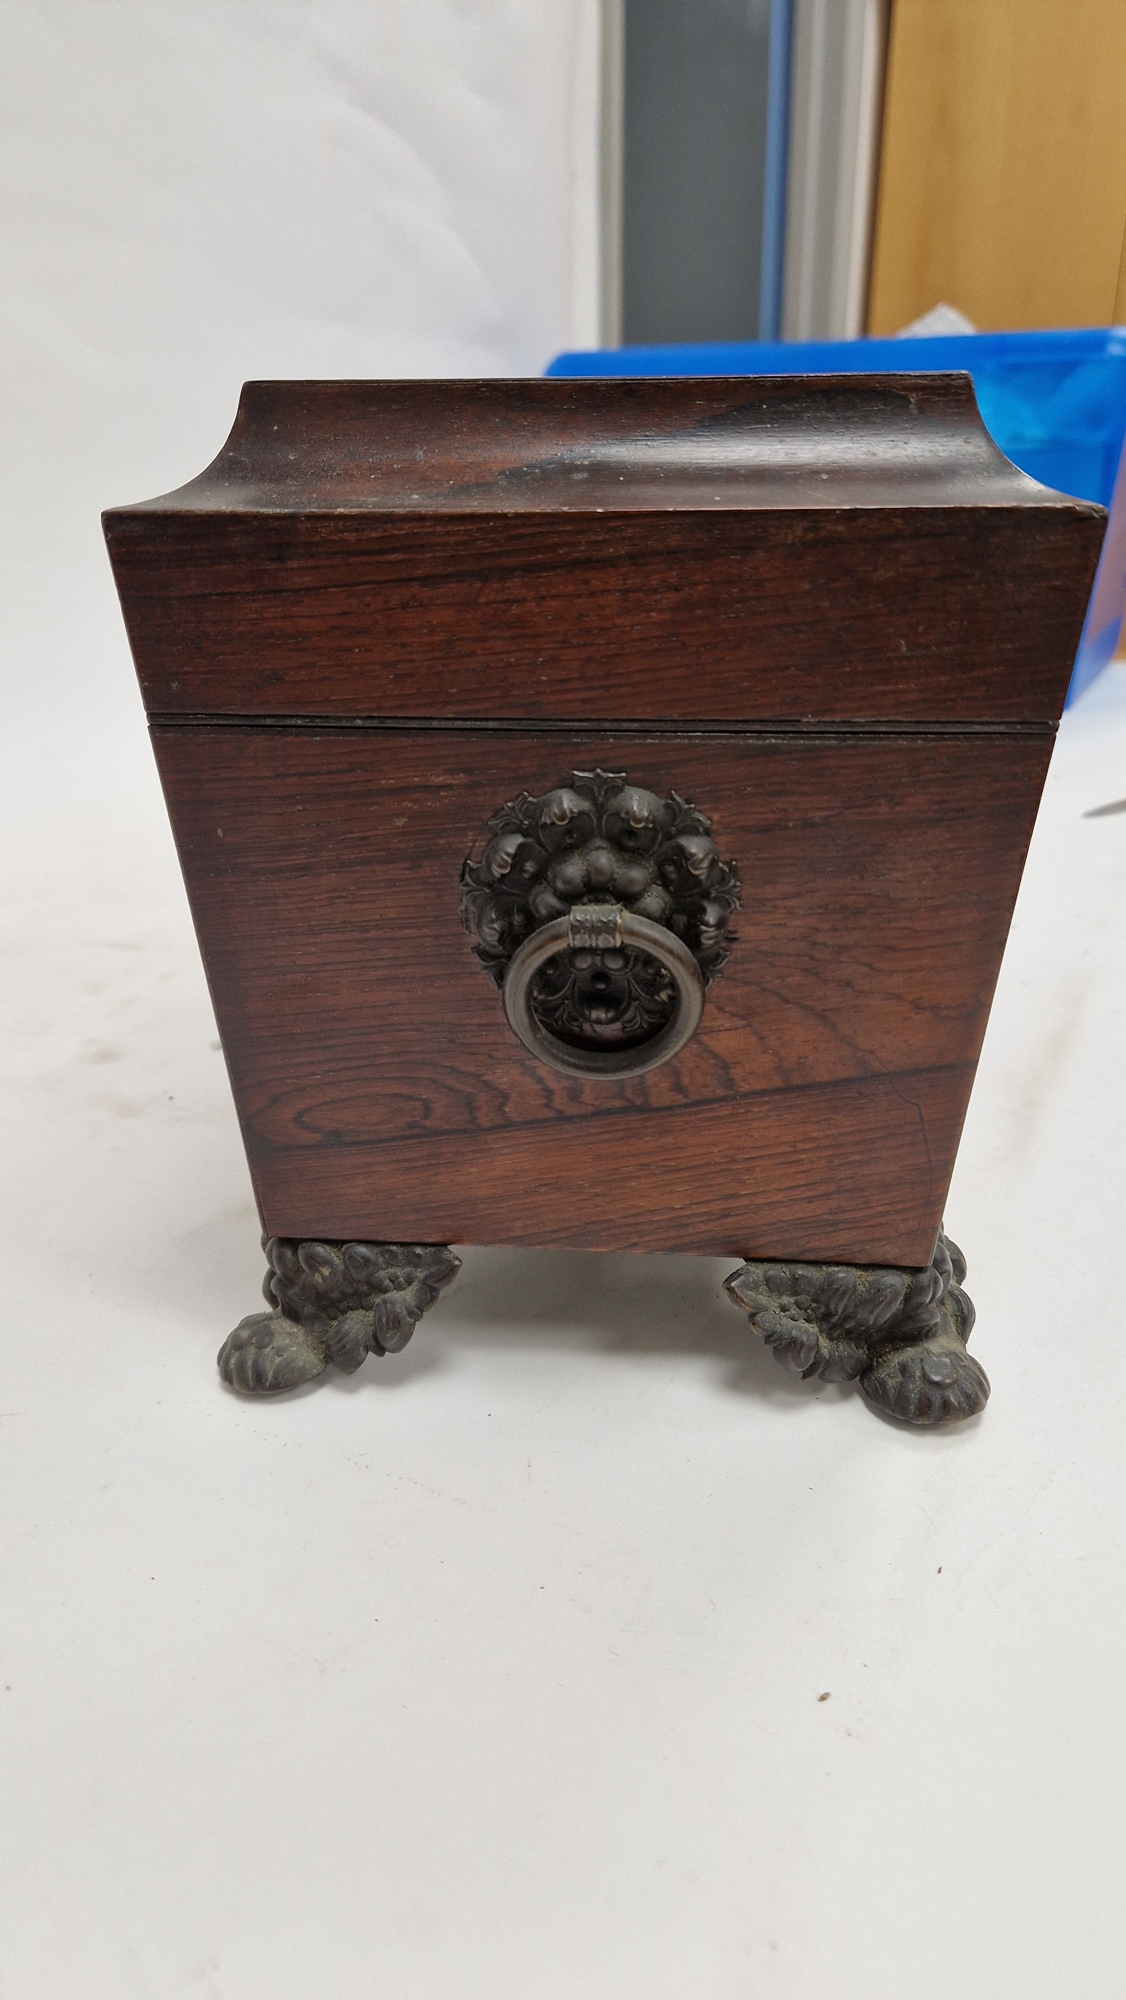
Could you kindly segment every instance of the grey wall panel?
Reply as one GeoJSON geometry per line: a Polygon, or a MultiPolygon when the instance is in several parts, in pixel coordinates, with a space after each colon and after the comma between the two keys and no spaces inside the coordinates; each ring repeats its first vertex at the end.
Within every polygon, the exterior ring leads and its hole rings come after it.
{"type": "Polygon", "coordinates": [[[622,194],[621,338],[628,343],[756,338],[758,333],[770,13],[769,0],[625,0],[624,103],[622,194]]]}

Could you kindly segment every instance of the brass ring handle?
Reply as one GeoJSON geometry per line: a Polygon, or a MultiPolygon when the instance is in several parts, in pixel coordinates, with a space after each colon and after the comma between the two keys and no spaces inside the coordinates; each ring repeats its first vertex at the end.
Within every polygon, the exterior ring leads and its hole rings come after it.
{"type": "Polygon", "coordinates": [[[569,913],[537,928],[512,956],[503,980],[503,999],[508,1023],[524,1046],[553,1069],[566,1074],[613,1079],[643,1074],[668,1060],[684,1046],[698,1027],[704,1003],[705,981],[695,957],[685,944],[663,925],[634,914],[618,904],[576,904],[569,913]],[[555,1036],[537,1019],[532,1006],[531,985],[537,973],[558,953],[580,949],[595,951],[624,949],[642,950],[656,960],[670,976],[676,988],[676,1007],[667,1024],[648,1040],[628,1049],[576,1046],[555,1036]]]}

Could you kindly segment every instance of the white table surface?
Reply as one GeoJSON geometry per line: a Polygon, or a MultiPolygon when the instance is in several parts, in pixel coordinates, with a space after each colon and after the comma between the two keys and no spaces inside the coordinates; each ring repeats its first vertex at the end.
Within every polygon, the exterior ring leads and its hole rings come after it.
{"type": "Polygon", "coordinates": [[[1025,880],[946,1217],[967,1258],[993,1400],[981,1421],[931,1437],[875,1420],[852,1391],[791,1381],[718,1291],[727,1266],[710,1261],[477,1251],[404,1354],[266,1405],[237,1399],[217,1384],[214,1349],[258,1297],[262,1268],[246,1169],[162,806],[138,736],[120,767],[12,760],[6,843],[5,1231],[0,1400],[2,1717],[0,1995],[10,2000],[689,2000],[1120,2000],[1126,1989],[1126,1250],[1123,1091],[1126,814],[1084,815],[1126,796],[1126,669],[1112,668],[1065,721],[1025,880]]]}

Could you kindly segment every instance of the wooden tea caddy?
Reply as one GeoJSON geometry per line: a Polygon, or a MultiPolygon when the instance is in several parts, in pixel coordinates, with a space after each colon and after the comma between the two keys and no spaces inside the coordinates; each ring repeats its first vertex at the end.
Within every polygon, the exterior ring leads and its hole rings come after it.
{"type": "Polygon", "coordinates": [[[278,1390],[400,1347],[458,1265],[454,1242],[725,1254],[744,1260],[726,1287],[788,1369],[858,1383],[875,1407],[917,1424],[976,1413],[989,1386],[965,1345],[973,1314],[940,1221],[1001,956],[1102,539],[1103,510],[1047,491],[1004,460],[981,425],[968,376],[250,384],[216,462],[178,493],[105,515],[106,535],[218,1021],[266,1237],[268,1310],[244,1319],[220,1351],[222,1378],[243,1391],[278,1390]]]}

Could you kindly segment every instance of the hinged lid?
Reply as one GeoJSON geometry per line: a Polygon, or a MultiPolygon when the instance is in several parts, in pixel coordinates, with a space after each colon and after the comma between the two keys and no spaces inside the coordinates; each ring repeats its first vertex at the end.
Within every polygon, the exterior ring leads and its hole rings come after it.
{"type": "Polygon", "coordinates": [[[1061,710],[1101,542],[1104,510],[1045,490],[1005,460],[983,429],[968,376],[247,384],[230,439],[210,468],[179,492],[105,515],[106,533],[147,708],[156,715],[764,724],[1054,722],[1061,710]]]}

